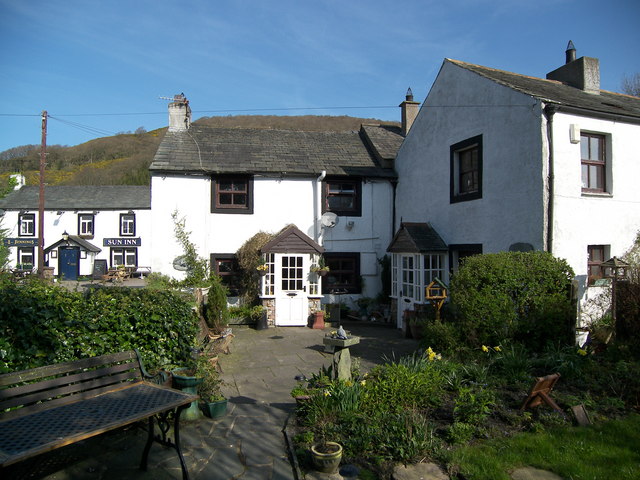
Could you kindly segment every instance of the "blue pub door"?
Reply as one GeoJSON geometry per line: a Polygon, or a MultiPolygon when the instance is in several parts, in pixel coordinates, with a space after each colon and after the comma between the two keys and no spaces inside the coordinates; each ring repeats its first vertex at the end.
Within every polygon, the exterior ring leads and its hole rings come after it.
{"type": "Polygon", "coordinates": [[[76,281],[79,273],[79,247],[61,247],[59,250],[59,274],[62,279],[76,281]]]}

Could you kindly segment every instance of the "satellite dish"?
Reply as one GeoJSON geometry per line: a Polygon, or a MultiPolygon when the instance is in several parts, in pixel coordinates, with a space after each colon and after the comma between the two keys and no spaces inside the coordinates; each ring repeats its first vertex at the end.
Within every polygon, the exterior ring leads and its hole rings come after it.
{"type": "Polygon", "coordinates": [[[331,212],[327,212],[323,214],[321,218],[321,222],[322,226],[329,228],[332,228],[336,226],[338,222],[338,217],[335,213],[331,212]]]}
{"type": "Polygon", "coordinates": [[[175,258],[172,263],[173,263],[173,267],[175,270],[182,271],[186,271],[188,270],[188,266],[186,262],[186,259],[184,255],[175,258]]]}

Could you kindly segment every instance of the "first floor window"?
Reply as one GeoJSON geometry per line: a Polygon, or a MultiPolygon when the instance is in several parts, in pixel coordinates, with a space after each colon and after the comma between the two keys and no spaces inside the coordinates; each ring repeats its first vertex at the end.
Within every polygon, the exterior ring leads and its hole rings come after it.
{"type": "Polygon", "coordinates": [[[606,163],[605,136],[595,134],[581,133],[581,161],[582,183],[582,191],[598,193],[606,192],[606,163]]]}
{"type": "Polygon", "coordinates": [[[17,263],[19,268],[26,269],[32,269],[34,265],[35,260],[34,255],[34,247],[18,247],[17,254],[17,263]]]}
{"type": "Polygon", "coordinates": [[[131,213],[125,214],[120,214],[120,236],[135,236],[136,227],[135,214],[131,213]]]}
{"type": "Polygon", "coordinates": [[[78,214],[78,234],[81,236],[92,236],[94,233],[94,214],[78,214]]]}
{"type": "Polygon", "coordinates": [[[212,179],[212,212],[217,213],[253,213],[253,179],[248,176],[220,176],[212,179]]]}
{"type": "Polygon", "coordinates": [[[451,203],[470,200],[477,199],[482,197],[482,134],[450,146],[450,199],[451,203]]]}
{"type": "Polygon", "coordinates": [[[35,214],[27,213],[29,214],[21,214],[19,217],[19,236],[35,236],[35,214]]]}
{"type": "Polygon", "coordinates": [[[117,267],[121,265],[127,267],[133,267],[137,266],[137,248],[111,248],[111,267],[117,267]]]}
{"type": "Polygon", "coordinates": [[[322,284],[322,294],[361,293],[360,261],[360,257],[359,253],[329,253],[325,252],[323,255],[325,263],[329,268],[327,275],[323,277],[322,284]]]}
{"type": "Polygon", "coordinates": [[[240,293],[240,271],[237,259],[234,254],[212,254],[211,259],[212,268],[215,273],[220,276],[222,284],[228,289],[228,294],[231,296],[238,296],[240,293]]]}
{"type": "Polygon", "coordinates": [[[338,215],[347,216],[361,216],[361,189],[360,185],[361,183],[359,179],[327,179],[324,183],[323,198],[324,196],[323,212],[332,212],[338,215]]]}
{"type": "Polygon", "coordinates": [[[588,285],[595,285],[601,282],[598,281],[605,278],[604,271],[602,264],[606,259],[608,246],[604,245],[588,245],[588,285]]]}

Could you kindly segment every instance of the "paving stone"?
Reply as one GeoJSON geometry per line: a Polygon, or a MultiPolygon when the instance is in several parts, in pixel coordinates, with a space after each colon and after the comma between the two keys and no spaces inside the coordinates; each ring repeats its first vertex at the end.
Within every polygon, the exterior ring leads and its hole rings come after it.
{"type": "Polygon", "coordinates": [[[514,480],[563,480],[562,478],[554,473],[548,471],[535,468],[531,467],[524,467],[516,470],[511,473],[511,478],[514,480]]]}
{"type": "Polygon", "coordinates": [[[392,480],[449,480],[449,476],[444,473],[438,465],[431,463],[421,463],[413,465],[400,465],[395,468],[392,475],[392,480]]]}

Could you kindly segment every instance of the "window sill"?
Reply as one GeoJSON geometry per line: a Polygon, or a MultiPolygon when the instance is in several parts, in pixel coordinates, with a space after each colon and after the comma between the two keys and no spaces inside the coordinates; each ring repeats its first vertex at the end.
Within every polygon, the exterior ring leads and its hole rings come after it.
{"type": "Polygon", "coordinates": [[[610,193],[606,192],[594,192],[582,191],[581,194],[582,197],[601,198],[611,198],[614,196],[610,193]]]}

